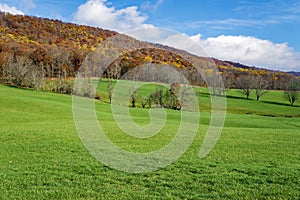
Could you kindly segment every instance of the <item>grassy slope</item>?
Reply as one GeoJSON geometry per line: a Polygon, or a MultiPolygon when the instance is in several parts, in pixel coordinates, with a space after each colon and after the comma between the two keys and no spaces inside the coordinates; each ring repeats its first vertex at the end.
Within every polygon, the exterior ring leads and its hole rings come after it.
{"type": "MultiPolygon", "coordinates": [[[[71,96],[35,92],[0,86],[0,199],[70,199],[79,198],[86,199],[105,198],[109,199],[124,198],[193,198],[197,199],[222,198],[236,199],[241,198],[253,199],[272,198],[296,199],[300,197],[299,187],[300,165],[300,137],[299,127],[300,118],[273,117],[259,116],[255,114],[299,116],[300,112],[300,107],[293,108],[276,98],[281,96],[278,92],[271,92],[262,98],[262,102],[251,101],[235,98],[228,98],[228,113],[224,130],[218,143],[209,156],[201,160],[197,157],[209,120],[209,113],[203,112],[199,132],[194,142],[184,156],[174,163],[166,168],[155,172],[143,174],[130,174],[117,171],[104,166],[91,156],[83,146],[77,135],[72,117],[71,96]],[[248,115],[242,113],[253,113],[248,115]]],[[[170,138],[164,136],[169,133],[162,133],[146,142],[142,140],[131,140],[117,129],[112,121],[109,104],[97,103],[98,116],[105,129],[111,131],[109,137],[122,147],[136,151],[147,151],[149,146],[156,149],[167,143],[170,138]]],[[[138,122],[148,121],[147,115],[148,109],[130,109],[134,120],[138,122]]],[[[168,127],[172,130],[177,128],[172,125],[178,118],[179,112],[173,111],[168,111],[170,119],[168,127]]],[[[200,107],[205,111],[209,106],[209,99],[205,94],[205,89],[200,98],[200,107]]],[[[235,90],[228,93],[236,96],[235,90]]]]}

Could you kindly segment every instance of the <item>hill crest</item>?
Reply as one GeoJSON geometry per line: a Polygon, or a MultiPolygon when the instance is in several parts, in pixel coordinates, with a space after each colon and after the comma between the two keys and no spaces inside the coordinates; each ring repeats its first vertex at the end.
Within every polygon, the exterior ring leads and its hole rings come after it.
{"type": "MultiPolygon", "coordinates": [[[[67,77],[74,77],[76,72],[79,68],[88,54],[96,49],[99,44],[108,38],[118,34],[117,32],[102,29],[98,28],[67,23],[57,20],[36,17],[16,15],[0,12],[0,63],[1,69],[0,73],[3,75],[3,68],[8,65],[9,60],[8,57],[14,57],[21,56],[29,58],[35,64],[47,72],[45,76],[49,78],[57,76],[61,71],[65,71],[67,77]]],[[[218,59],[198,57],[200,59],[206,60],[209,59],[213,61],[218,68],[228,86],[234,83],[236,78],[242,75],[258,75],[267,77],[272,81],[274,80],[283,82],[287,79],[294,77],[293,75],[300,75],[297,72],[287,73],[279,71],[275,71],[253,67],[229,61],[222,61],[218,59]]],[[[140,65],[145,62],[149,62],[149,57],[151,58],[151,62],[163,64],[171,64],[179,69],[184,69],[190,65],[173,54],[177,52],[182,55],[195,56],[185,51],[162,45],[156,44],[151,45],[158,49],[140,52],[130,52],[126,55],[130,57],[130,62],[118,63],[126,68],[126,65],[140,65]]],[[[281,88],[283,83],[279,83],[272,88],[281,88]]],[[[125,61],[120,58],[119,62],[125,61]]],[[[136,41],[134,38],[132,41],[136,41]]]]}

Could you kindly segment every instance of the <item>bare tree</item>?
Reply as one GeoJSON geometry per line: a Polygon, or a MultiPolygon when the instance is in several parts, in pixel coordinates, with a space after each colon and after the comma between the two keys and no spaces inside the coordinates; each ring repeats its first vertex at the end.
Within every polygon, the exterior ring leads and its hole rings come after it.
{"type": "Polygon", "coordinates": [[[284,92],[284,98],[289,101],[291,106],[294,106],[294,104],[299,98],[300,83],[294,80],[290,80],[286,87],[286,88],[284,92]]]}
{"type": "Polygon", "coordinates": [[[24,85],[28,85],[27,86],[35,89],[36,90],[44,90],[45,83],[44,79],[44,75],[43,70],[42,70],[36,65],[32,65],[28,70],[26,74],[26,82],[28,82],[24,85]]]}
{"type": "Polygon", "coordinates": [[[157,105],[155,106],[159,107],[157,106],[162,107],[164,106],[164,91],[163,86],[159,86],[155,89],[157,90],[153,93],[151,95],[153,99],[153,102],[157,105]]]}
{"type": "Polygon", "coordinates": [[[256,76],[254,77],[253,78],[253,83],[252,85],[255,92],[257,102],[258,101],[261,97],[262,96],[268,92],[269,85],[270,85],[268,81],[264,77],[260,76],[256,76]]]}
{"type": "Polygon", "coordinates": [[[208,86],[210,90],[211,91],[213,96],[224,96],[225,94],[225,89],[222,76],[218,74],[220,72],[210,72],[212,73],[208,73],[206,78],[207,80],[208,86]]]}
{"type": "Polygon", "coordinates": [[[113,78],[117,80],[119,80],[121,76],[121,66],[119,64],[115,63],[107,69],[107,71],[108,77],[113,78]]]}
{"type": "Polygon", "coordinates": [[[167,101],[167,105],[168,103],[167,107],[168,107],[175,110],[180,110],[181,108],[181,104],[179,99],[180,93],[180,84],[178,83],[172,83],[170,86],[169,92],[168,90],[166,95],[167,101]]]}
{"type": "Polygon", "coordinates": [[[95,98],[95,94],[96,88],[91,79],[92,78],[86,77],[78,79],[74,85],[74,86],[71,91],[73,95],[81,96],[91,98],[95,98]]]}
{"type": "Polygon", "coordinates": [[[221,74],[224,84],[225,89],[227,90],[234,87],[235,80],[235,76],[233,74],[226,72],[222,72],[222,74],[221,74]]]}
{"type": "Polygon", "coordinates": [[[109,79],[108,82],[107,88],[108,90],[109,102],[111,105],[112,101],[113,89],[113,84],[111,79],[109,79]]]}
{"type": "Polygon", "coordinates": [[[109,103],[112,104],[113,86],[113,84],[112,79],[114,75],[114,71],[113,70],[109,70],[108,68],[107,72],[108,80],[107,90],[108,88],[109,103]]]}
{"type": "Polygon", "coordinates": [[[18,87],[22,86],[26,86],[25,83],[26,82],[28,77],[26,75],[32,65],[33,64],[31,60],[24,56],[17,56],[14,60],[12,59],[9,60],[10,63],[7,64],[9,65],[8,69],[7,74],[11,84],[12,84],[18,87]]]}
{"type": "Polygon", "coordinates": [[[188,111],[192,111],[196,108],[193,108],[192,104],[194,95],[195,95],[194,90],[192,87],[192,86],[185,84],[181,84],[180,87],[180,91],[178,95],[177,95],[180,105],[180,109],[183,109],[188,111]]]}
{"type": "Polygon", "coordinates": [[[142,102],[142,108],[145,108],[147,104],[147,97],[143,97],[142,102]]]}
{"type": "Polygon", "coordinates": [[[137,106],[135,105],[137,100],[137,91],[136,87],[133,87],[131,93],[131,104],[133,108],[137,106]]]}
{"type": "Polygon", "coordinates": [[[241,76],[237,78],[237,84],[236,82],[237,87],[243,95],[245,95],[247,99],[249,99],[252,87],[253,87],[253,80],[252,76],[248,75],[241,75],[241,76]]]}
{"type": "Polygon", "coordinates": [[[154,98],[153,94],[150,95],[150,96],[146,98],[146,101],[150,109],[152,106],[152,105],[154,98]]]}
{"type": "Polygon", "coordinates": [[[2,52],[1,52],[0,56],[1,64],[0,62],[1,68],[1,70],[2,82],[6,84],[7,82],[9,69],[11,64],[12,64],[14,59],[13,58],[13,54],[5,52],[6,53],[2,52]]]}
{"type": "Polygon", "coordinates": [[[62,93],[66,94],[69,93],[68,88],[68,84],[66,78],[67,80],[67,73],[65,69],[59,69],[57,80],[57,91],[58,93],[62,93]]]}

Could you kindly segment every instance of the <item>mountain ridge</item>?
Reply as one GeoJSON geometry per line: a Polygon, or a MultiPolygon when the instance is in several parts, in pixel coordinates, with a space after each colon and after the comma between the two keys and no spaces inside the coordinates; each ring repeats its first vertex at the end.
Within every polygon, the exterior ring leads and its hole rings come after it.
{"type": "MultiPolygon", "coordinates": [[[[76,72],[80,67],[87,55],[95,50],[106,39],[119,34],[117,32],[89,26],[78,25],[71,23],[66,23],[59,20],[42,18],[33,16],[13,15],[6,13],[0,12],[0,66],[3,68],[8,63],[7,54],[14,58],[21,56],[30,58],[34,64],[38,66],[48,73],[44,75],[49,78],[56,76],[62,71],[66,71],[66,76],[74,77],[76,72]]],[[[129,59],[119,59],[119,63],[113,63],[116,65],[120,65],[128,69],[133,66],[137,66],[149,61],[161,64],[170,64],[182,70],[190,65],[187,61],[173,54],[191,56],[195,56],[204,61],[212,60],[217,67],[222,75],[224,80],[231,83],[226,85],[232,85],[240,75],[264,76],[272,81],[276,80],[278,86],[274,86],[274,88],[282,88],[283,82],[288,79],[300,74],[300,72],[293,72],[287,73],[285,72],[253,67],[230,61],[224,61],[214,58],[199,57],[183,50],[178,49],[158,44],[151,44],[152,47],[158,49],[130,52],[128,53],[129,59]]],[[[205,84],[202,80],[201,85],[205,84]]],[[[148,44],[147,43],[139,41],[144,44],[148,44]]],[[[132,39],[133,42],[138,40],[132,39]]]]}

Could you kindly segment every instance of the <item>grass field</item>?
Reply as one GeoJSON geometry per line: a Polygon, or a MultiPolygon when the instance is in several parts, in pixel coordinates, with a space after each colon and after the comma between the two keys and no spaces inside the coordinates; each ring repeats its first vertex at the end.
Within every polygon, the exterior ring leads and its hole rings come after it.
{"type": "MultiPolygon", "coordinates": [[[[228,91],[227,106],[227,115],[223,132],[217,144],[211,153],[202,160],[197,156],[210,120],[210,99],[206,89],[198,88],[201,115],[200,126],[197,136],[189,149],[181,158],[171,165],[163,169],[151,173],[133,174],[118,171],[105,166],[98,161],[86,150],[77,134],[72,115],[72,100],[71,96],[17,89],[0,85],[0,199],[300,199],[300,105],[298,101],[295,107],[289,106],[282,97],[282,92],[274,91],[267,93],[260,102],[244,99],[236,90],[228,91]]],[[[98,119],[111,140],[119,146],[125,149],[136,152],[145,152],[160,148],[169,142],[173,136],[179,122],[180,112],[168,110],[168,120],[162,133],[148,140],[134,139],[123,134],[114,123],[109,104],[97,101],[96,105],[98,119]]],[[[134,121],[142,124],[149,121],[148,114],[149,109],[131,108],[130,112],[134,121]]],[[[105,82],[100,88],[104,91],[101,95],[105,102],[106,88],[105,82]]]]}

